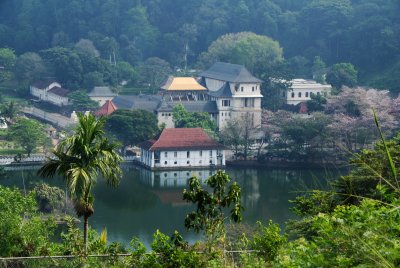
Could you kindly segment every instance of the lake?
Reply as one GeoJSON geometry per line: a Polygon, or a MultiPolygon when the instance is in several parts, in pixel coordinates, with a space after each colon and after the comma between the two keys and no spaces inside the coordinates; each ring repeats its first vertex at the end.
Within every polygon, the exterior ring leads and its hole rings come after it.
{"type": "MultiPolygon", "coordinates": [[[[197,238],[196,234],[185,231],[184,224],[185,215],[193,210],[194,206],[182,200],[182,193],[187,184],[188,178],[195,175],[204,183],[207,177],[215,173],[215,170],[200,170],[166,171],[152,172],[146,169],[136,167],[132,165],[123,165],[124,175],[119,186],[115,188],[109,187],[100,179],[94,190],[95,201],[94,205],[95,213],[89,220],[90,226],[100,232],[103,228],[107,228],[109,241],[120,241],[127,246],[133,236],[137,236],[146,245],[151,244],[153,234],[157,229],[169,235],[175,230],[181,232],[187,240],[192,241],[197,238]]],[[[298,169],[236,168],[229,167],[224,170],[242,187],[242,203],[245,209],[244,214],[244,221],[251,224],[260,221],[267,223],[270,219],[281,225],[296,216],[289,210],[291,205],[289,201],[302,192],[317,188],[325,188],[327,179],[333,179],[339,175],[339,171],[318,169],[314,170],[298,169]]],[[[33,184],[41,180],[36,174],[38,167],[31,167],[24,170],[7,171],[7,177],[0,179],[0,184],[8,186],[14,186],[24,189],[31,189],[33,184]]],[[[64,188],[64,183],[60,178],[46,180],[51,185],[55,185],[64,188]]]]}

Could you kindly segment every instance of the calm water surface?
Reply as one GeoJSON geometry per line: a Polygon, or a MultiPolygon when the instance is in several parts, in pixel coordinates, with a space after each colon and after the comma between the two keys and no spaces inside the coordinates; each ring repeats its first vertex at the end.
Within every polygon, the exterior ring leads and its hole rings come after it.
{"type": "MultiPolygon", "coordinates": [[[[157,229],[169,235],[175,230],[180,231],[190,241],[196,239],[196,234],[185,232],[184,223],[184,217],[195,207],[182,200],[182,193],[187,184],[188,178],[194,175],[198,176],[202,182],[216,171],[209,170],[154,172],[132,166],[124,166],[124,176],[118,188],[107,187],[103,181],[99,181],[94,190],[95,202],[95,214],[88,220],[91,227],[99,231],[106,227],[109,241],[119,241],[127,245],[133,236],[138,236],[147,246],[152,240],[152,235],[157,229]]],[[[244,221],[248,223],[254,223],[258,221],[267,222],[271,219],[275,222],[283,224],[288,220],[295,217],[290,210],[290,204],[288,200],[292,199],[301,192],[317,188],[324,188],[326,184],[326,179],[336,178],[340,172],[336,170],[316,170],[232,168],[227,168],[226,172],[242,187],[242,203],[245,208],[244,221]]],[[[0,184],[19,187],[27,190],[31,189],[33,184],[41,180],[36,174],[37,167],[27,170],[7,171],[7,177],[0,180],[0,184]]],[[[49,179],[47,183],[64,188],[64,182],[60,179],[49,179]]]]}

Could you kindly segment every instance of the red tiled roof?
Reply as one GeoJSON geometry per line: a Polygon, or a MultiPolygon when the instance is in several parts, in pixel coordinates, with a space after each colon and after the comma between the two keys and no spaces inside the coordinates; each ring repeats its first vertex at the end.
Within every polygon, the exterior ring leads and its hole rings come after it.
{"type": "Polygon", "coordinates": [[[192,150],[199,149],[197,150],[206,149],[223,149],[224,146],[216,142],[209,137],[203,129],[199,128],[168,128],[164,129],[159,138],[155,141],[151,140],[144,142],[139,145],[143,149],[151,151],[168,150],[192,150]]]}
{"type": "Polygon", "coordinates": [[[117,108],[111,100],[107,100],[95,113],[96,116],[106,116],[112,114],[117,108]]]}
{"type": "Polygon", "coordinates": [[[70,91],[67,89],[65,89],[60,87],[54,86],[56,87],[52,87],[48,92],[49,92],[56,95],[60,96],[65,97],[69,94],[70,91]]]}

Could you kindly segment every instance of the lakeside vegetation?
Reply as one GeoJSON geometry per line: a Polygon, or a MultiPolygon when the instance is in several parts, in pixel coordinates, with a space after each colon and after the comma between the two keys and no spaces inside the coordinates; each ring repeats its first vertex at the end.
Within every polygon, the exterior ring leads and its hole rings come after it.
{"type": "MultiPolygon", "coordinates": [[[[400,227],[398,172],[400,145],[400,133],[394,139],[378,143],[374,149],[365,150],[353,156],[351,173],[332,182],[332,189],[328,191],[311,191],[295,199],[294,211],[301,217],[291,222],[284,234],[278,225],[271,222],[243,230],[235,226],[234,222],[240,222],[242,211],[240,187],[234,183],[230,185],[230,178],[220,170],[207,180],[208,189],[202,188],[195,177],[189,180],[189,187],[183,194],[184,199],[196,204],[196,210],[186,216],[185,225],[188,229],[193,228],[202,234],[203,239],[193,244],[186,242],[179,233],[175,232],[169,236],[156,230],[150,252],[144,247],[138,238],[133,238],[129,247],[125,247],[116,241],[107,241],[107,230],[100,233],[89,229],[86,242],[81,233],[72,220],[68,220],[68,228],[60,235],[55,233],[55,222],[53,217],[47,217],[43,221],[43,213],[39,209],[38,201],[41,200],[41,209],[49,210],[60,205],[64,192],[44,186],[39,187],[25,196],[21,191],[0,186],[0,215],[3,220],[0,224],[1,240],[0,255],[4,257],[11,256],[58,256],[77,255],[74,259],[52,258],[1,260],[5,264],[23,264],[29,267],[46,266],[75,267],[85,264],[91,267],[109,266],[114,267],[212,267],[216,266],[231,267],[352,267],[356,266],[377,267],[396,267],[400,264],[398,239],[400,227]],[[108,257],[97,258],[89,256],[101,254],[108,257]],[[225,226],[229,217],[233,220],[231,225],[225,226]],[[229,208],[229,216],[225,214],[224,206],[229,208]]],[[[68,164],[60,170],[66,176],[77,174],[74,170],[81,170],[78,166],[68,164]]],[[[93,180],[80,180],[81,193],[91,189],[93,180]]],[[[88,154],[88,161],[106,161],[107,155],[88,154]]],[[[82,132],[77,131],[69,140],[78,142],[82,132]]],[[[90,195],[90,207],[92,212],[94,197],[90,195]]],[[[107,175],[112,170],[103,170],[107,175]]],[[[59,158],[64,162],[69,158],[59,158]]],[[[69,184],[69,192],[74,184],[69,184]]]]}

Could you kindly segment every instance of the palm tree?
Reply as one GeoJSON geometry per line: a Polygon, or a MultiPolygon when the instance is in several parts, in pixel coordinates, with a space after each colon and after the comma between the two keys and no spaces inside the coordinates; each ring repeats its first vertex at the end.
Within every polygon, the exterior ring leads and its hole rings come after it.
{"type": "Polygon", "coordinates": [[[86,115],[78,114],[78,124],[73,135],[69,136],[58,145],[53,152],[54,157],[48,159],[38,172],[39,175],[46,178],[52,177],[57,174],[61,176],[65,179],[68,190],[73,200],[75,210],[78,217],[84,217],[84,239],[85,251],[87,251],[88,219],[94,212],[93,206],[94,200],[92,193],[92,189],[95,185],[99,174],[103,177],[109,186],[117,186],[122,173],[120,165],[122,159],[116,152],[118,145],[110,142],[104,135],[103,127],[105,122],[105,119],[96,119],[93,115],[89,114],[86,115]]]}

